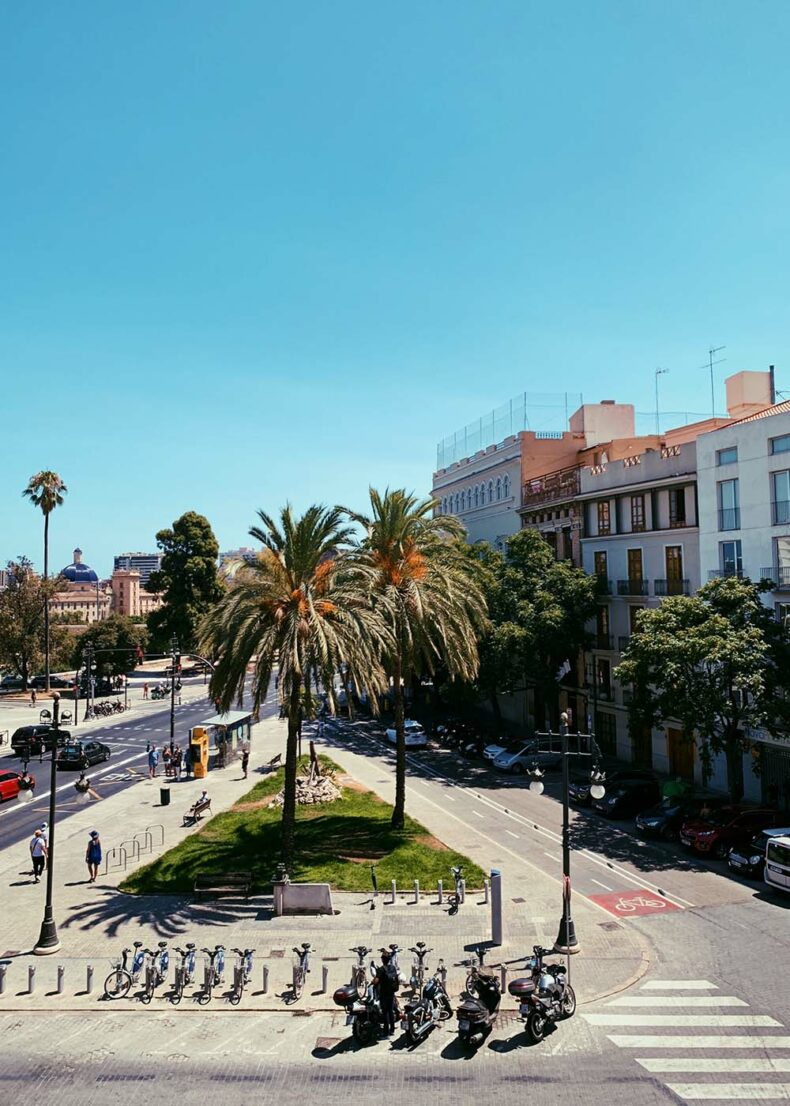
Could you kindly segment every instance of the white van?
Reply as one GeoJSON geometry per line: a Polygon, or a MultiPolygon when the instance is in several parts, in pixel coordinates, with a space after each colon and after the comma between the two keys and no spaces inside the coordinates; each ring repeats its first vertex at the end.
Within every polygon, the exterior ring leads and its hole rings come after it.
{"type": "Polygon", "coordinates": [[[774,837],[768,844],[766,852],[766,862],[764,870],[764,881],[770,886],[790,892],[790,836],[774,837]]]}

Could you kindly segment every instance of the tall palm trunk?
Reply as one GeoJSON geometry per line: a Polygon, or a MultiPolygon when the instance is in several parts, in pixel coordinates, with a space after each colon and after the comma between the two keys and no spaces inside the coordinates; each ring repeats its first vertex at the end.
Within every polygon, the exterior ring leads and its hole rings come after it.
{"type": "Polygon", "coordinates": [[[393,669],[394,705],[396,740],[396,781],[395,802],[391,822],[392,827],[399,830],[404,828],[405,822],[406,776],[406,752],[404,722],[404,706],[402,682],[402,659],[399,650],[395,656],[393,669]]]}
{"type": "Polygon", "coordinates": [[[291,690],[288,705],[288,729],[285,766],[282,826],[282,862],[290,875],[292,873],[295,853],[296,783],[298,738],[302,710],[301,695],[301,677],[295,676],[291,690]]]}
{"type": "Polygon", "coordinates": [[[48,536],[49,514],[45,512],[44,541],[44,581],[45,585],[44,608],[45,657],[45,690],[47,694],[50,690],[50,639],[49,614],[48,569],[48,536]]]}

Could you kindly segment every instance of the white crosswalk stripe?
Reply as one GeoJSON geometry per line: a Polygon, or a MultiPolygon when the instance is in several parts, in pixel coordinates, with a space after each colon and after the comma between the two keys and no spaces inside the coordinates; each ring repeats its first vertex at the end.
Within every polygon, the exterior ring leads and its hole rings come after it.
{"type": "Polygon", "coordinates": [[[677,1095],[687,1100],[733,1100],[790,1101],[790,1083],[702,1083],[698,1084],[667,1084],[668,1088],[677,1095]]]}
{"type": "Polygon", "coordinates": [[[756,1027],[781,1026],[780,1022],[767,1015],[721,1015],[707,1014],[703,1015],[655,1014],[586,1014],[582,1015],[591,1025],[610,1026],[649,1026],[654,1027],[665,1026],[669,1028],[718,1027],[756,1027]]]}
{"type": "Polygon", "coordinates": [[[783,1036],[763,1034],[737,1035],[703,1035],[697,1036],[679,1035],[609,1034],[608,1039],[620,1048],[661,1049],[673,1050],[690,1049],[698,1050],[741,1049],[759,1049],[766,1052],[772,1049],[790,1050],[790,1036],[783,1036]]]}
{"type": "Polygon", "coordinates": [[[642,984],[641,990],[718,990],[717,986],[706,980],[651,980],[642,984]]]}
{"type": "Polygon", "coordinates": [[[669,1072],[692,1072],[696,1074],[710,1073],[753,1073],[762,1072],[781,1073],[790,1072],[790,1058],[761,1058],[747,1057],[730,1058],[714,1057],[693,1057],[671,1058],[663,1057],[646,1059],[642,1058],[634,1059],[647,1070],[654,1073],[669,1072]]]}
{"type": "Polygon", "coordinates": [[[613,1001],[607,1006],[628,1006],[632,1007],[641,1006],[653,1008],[662,1007],[722,1007],[726,1006],[747,1007],[748,1003],[741,999],[734,996],[662,996],[656,995],[648,996],[643,995],[639,996],[624,996],[613,1001]]]}

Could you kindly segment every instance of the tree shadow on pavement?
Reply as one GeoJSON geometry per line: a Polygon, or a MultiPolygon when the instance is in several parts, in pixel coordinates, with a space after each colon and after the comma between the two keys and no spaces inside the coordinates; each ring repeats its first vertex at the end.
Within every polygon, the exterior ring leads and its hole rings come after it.
{"type": "Polygon", "coordinates": [[[711,870],[707,864],[696,859],[693,855],[682,852],[680,846],[661,842],[647,841],[639,837],[635,833],[591,812],[585,812],[574,817],[570,830],[570,845],[573,850],[588,850],[614,862],[625,862],[646,873],[665,871],[705,872],[711,870]]]}
{"type": "Polygon", "coordinates": [[[178,939],[196,926],[228,926],[248,923],[261,918],[261,902],[197,902],[188,896],[172,896],[160,895],[136,896],[120,893],[113,887],[97,885],[98,898],[90,902],[72,906],[70,914],[58,925],[64,929],[72,928],[86,931],[98,928],[108,936],[115,936],[127,927],[145,927],[161,939],[178,939]]]}

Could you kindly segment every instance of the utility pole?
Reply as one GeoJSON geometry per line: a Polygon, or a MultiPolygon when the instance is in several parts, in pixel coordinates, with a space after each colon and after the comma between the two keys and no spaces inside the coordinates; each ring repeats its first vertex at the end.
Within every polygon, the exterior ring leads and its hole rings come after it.
{"type": "Polygon", "coordinates": [[[659,411],[659,385],[658,380],[659,376],[668,373],[669,369],[657,367],[655,370],[655,415],[656,421],[655,432],[658,437],[660,434],[659,411]]]}
{"type": "MultiPolygon", "coordinates": [[[[52,722],[50,735],[51,745],[49,813],[47,847],[47,875],[45,908],[38,941],[32,952],[37,955],[46,955],[56,953],[61,947],[54,918],[53,903],[53,888],[56,818],[57,774],[56,766],[58,746],[60,699],[59,692],[54,692],[53,699],[52,722]]],[[[47,742],[42,737],[42,750],[47,742]]]]}
{"type": "Polygon", "coordinates": [[[178,650],[179,650],[177,637],[174,632],[172,637],[171,646],[171,693],[170,716],[170,749],[172,754],[174,748],[175,722],[175,705],[176,683],[176,667],[177,663],[180,659],[178,650]]]}
{"type": "Polygon", "coordinates": [[[714,360],[714,355],[727,347],[723,345],[722,346],[709,348],[708,355],[708,365],[706,366],[709,370],[710,376],[711,398],[711,411],[713,419],[716,416],[715,401],[714,366],[722,363],[727,360],[725,358],[714,360]]]}

